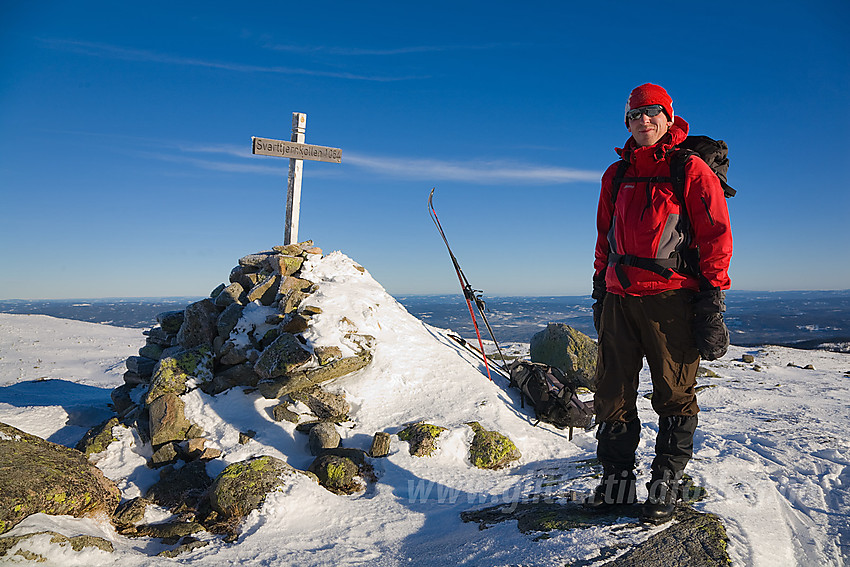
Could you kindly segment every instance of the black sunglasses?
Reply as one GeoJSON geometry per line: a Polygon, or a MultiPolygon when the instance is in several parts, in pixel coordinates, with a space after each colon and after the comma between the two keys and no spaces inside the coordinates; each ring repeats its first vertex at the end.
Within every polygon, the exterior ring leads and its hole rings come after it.
{"type": "Polygon", "coordinates": [[[664,111],[663,106],[659,104],[649,105],[630,110],[626,114],[627,120],[636,120],[640,118],[643,113],[648,117],[653,117],[664,111]]]}

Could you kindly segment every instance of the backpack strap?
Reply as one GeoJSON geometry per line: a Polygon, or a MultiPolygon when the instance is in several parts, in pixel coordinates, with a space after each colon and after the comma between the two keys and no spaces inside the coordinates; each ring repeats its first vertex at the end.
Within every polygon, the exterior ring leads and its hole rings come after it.
{"type": "MultiPolygon", "coordinates": [[[[667,155],[671,176],[639,177],[626,177],[625,173],[630,164],[621,159],[612,182],[612,203],[616,203],[620,186],[625,182],[647,182],[647,192],[652,183],[671,183],[675,197],[682,206],[679,229],[686,235],[690,235],[690,222],[684,197],[685,169],[687,161],[694,155],[699,155],[693,150],[681,148],[672,148],[667,155]]],[[[615,273],[624,290],[632,284],[621,266],[631,266],[650,271],[669,280],[676,272],[700,276],[698,251],[687,248],[686,250],[677,252],[670,258],[647,258],[626,254],[620,254],[609,251],[608,265],[614,267],[615,273]]]]}

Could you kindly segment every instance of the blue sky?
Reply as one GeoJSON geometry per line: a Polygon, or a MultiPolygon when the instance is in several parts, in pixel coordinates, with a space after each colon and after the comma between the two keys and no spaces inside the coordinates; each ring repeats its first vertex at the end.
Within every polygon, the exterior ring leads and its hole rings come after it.
{"type": "Polygon", "coordinates": [[[724,139],[730,146],[729,182],[740,193],[729,201],[735,244],[731,273],[735,290],[849,289],[847,133],[850,128],[850,5],[846,1],[685,3],[569,2],[248,2],[37,2],[0,0],[0,298],[75,298],[204,295],[226,278],[240,256],[282,243],[288,160],[251,155],[251,136],[289,139],[292,112],[307,112],[307,143],[343,148],[343,164],[305,162],[299,237],[355,258],[392,294],[457,293],[457,279],[425,205],[432,186],[439,217],[470,282],[487,295],[578,295],[590,293],[599,178],[627,137],[622,113],[629,90],[647,81],[664,85],[693,132],[724,139]]]}

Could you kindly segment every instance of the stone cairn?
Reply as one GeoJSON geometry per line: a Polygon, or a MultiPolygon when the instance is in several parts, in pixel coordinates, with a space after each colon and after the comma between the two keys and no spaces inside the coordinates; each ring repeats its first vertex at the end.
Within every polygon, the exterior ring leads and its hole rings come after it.
{"type": "MultiPolygon", "coordinates": [[[[145,332],[147,339],[138,356],[129,356],[123,385],[113,391],[112,398],[119,421],[136,427],[144,442],[150,442],[154,450],[149,465],[160,468],[178,461],[208,460],[220,456],[220,451],[205,446],[204,431],[185,417],[181,395],[196,387],[213,396],[236,386],[256,388],[267,398],[282,400],[273,410],[274,419],[298,422],[299,416],[288,407],[295,401],[303,401],[314,413],[316,422],[346,420],[350,407],[341,396],[321,390],[318,384],[359,370],[370,362],[372,337],[350,334],[346,337],[362,347],[356,356],[343,358],[340,347],[318,347],[310,349],[301,335],[308,327],[311,318],[322,311],[303,303],[316,288],[313,283],[299,276],[304,261],[312,255],[321,255],[322,251],[309,242],[279,247],[242,257],[229,276],[230,285],[220,284],[207,298],[189,305],[184,310],[164,312],[157,316],[158,325],[145,332]],[[276,312],[258,323],[244,320],[242,316],[251,304],[274,308],[276,312]],[[146,394],[136,403],[131,393],[140,385],[146,387],[146,394]],[[247,339],[240,342],[231,333],[241,324],[247,339]]],[[[255,432],[242,432],[247,441],[255,432]]]]}
{"type": "MultiPolygon", "coordinates": [[[[121,503],[112,518],[121,533],[132,536],[152,536],[183,543],[188,550],[200,544],[190,536],[201,529],[235,539],[242,519],[262,504],[265,494],[284,484],[287,472],[305,474],[333,493],[350,494],[363,490],[366,480],[376,480],[367,458],[386,457],[390,451],[391,434],[382,431],[375,433],[370,451],[343,447],[335,424],[349,420],[350,406],[343,395],[324,390],[320,385],[364,368],[371,360],[376,338],[353,331],[344,336],[349,351],[354,344],[355,355],[344,357],[341,346],[311,346],[304,336],[312,318],[322,311],[307,300],[317,287],[301,275],[306,260],[321,258],[322,250],[309,241],[244,256],[230,273],[229,284],[220,284],[207,298],[188,305],[184,310],[159,313],[156,326],[145,332],[146,344],[126,361],[125,382],[111,393],[117,417],[91,430],[76,448],[88,454],[100,453],[114,437],[111,429],[120,423],[136,429],[143,442],[152,444],[153,454],[147,465],[161,469],[160,480],[142,497],[121,503]],[[297,431],[306,434],[310,452],[316,458],[306,471],[298,471],[280,459],[266,455],[231,464],[215,480],[206,475],[204,462],[221,456],[221,449],[208,446],[203,429],[186,418],[182,396],[195,388],[214,396],[234,387],[258,391],[266,398],[280,400],[271,412],[274,420],[295,422],[297,431]],[[142,526],[145,507],[152,502],[169,509],[179,517],[170,525],[142,526]],[[295,412],[306,405],[309,415],[295,412]]],[[[470,461],[479,468],[501,469],[522,456],[508,438],[470,422],[475,434],[470,451],[470,461]]],[[[410,443],[409,452],[416,456],[429,456],[444,428],[423,423],[407,424],[396,436],[410,443]]],[[[240,431],[240,442],[247,443],[257,432],[240,431]]]]}

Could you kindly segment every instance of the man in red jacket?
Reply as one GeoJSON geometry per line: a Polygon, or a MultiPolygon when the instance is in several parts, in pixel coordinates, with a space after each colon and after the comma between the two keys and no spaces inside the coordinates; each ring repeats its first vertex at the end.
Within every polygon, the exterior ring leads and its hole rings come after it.
{"type": "Polygon", "coordinates": [[[688,135],[688,123],[674,114],[671,96],[659,85],[646,84],[633,89],[627,102],[625,121],[631,137],[619,152],[621,159],[604,173],[598,208],[594,282],[594,321],[599,337],[595,411],[599,425],[597,455],[603,467],[602,483],[584,505],[595,510],[636,502],[635,454],[641,430],[636,404],[640,372],[646,356],[653,385],[652,407],[659,416],[656,452],[647,486],[649,495],[640,512],[643,520],[658,524],[672,518],[684,468],[693,453],[693,436],[697,424],[696,377],[700,356],[711,361],[724,355],[730,339],[721,314],[725,309],[723,290],[730,288],[728,269],[732,252],[732,240],[727,207],[719,179],[699,156],[690,156],[684,165],[683,198],[677,196],[671,175],[671,158],[688,135]]]}

